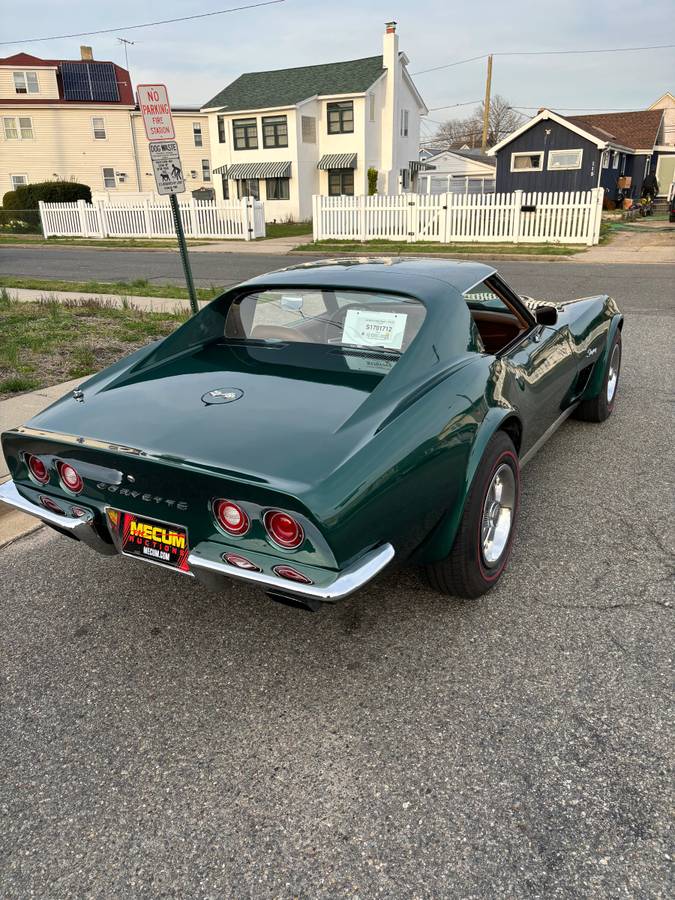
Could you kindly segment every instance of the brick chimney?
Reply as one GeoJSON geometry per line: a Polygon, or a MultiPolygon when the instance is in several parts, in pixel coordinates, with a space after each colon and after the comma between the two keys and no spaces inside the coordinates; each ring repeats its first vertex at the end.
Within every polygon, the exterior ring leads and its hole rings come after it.
{"type": "Polygon", "coordinates": [[[89,61],[93,60],[93,52],[91,46],[81,45],[80,48],[81,61],[89,61]]]}

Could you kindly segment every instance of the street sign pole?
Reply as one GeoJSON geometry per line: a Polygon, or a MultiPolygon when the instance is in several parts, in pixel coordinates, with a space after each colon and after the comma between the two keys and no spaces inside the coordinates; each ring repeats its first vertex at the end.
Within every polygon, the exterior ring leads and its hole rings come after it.
{"type": "Polygon", "coordinates": [[[188,253],[186,241],[176,194],[172,193],[170,196],[170,204],[182,262],[185,277],[187,285],[191,309],[193,314],[199,313],[199,309],[188,253]]]}
{"type": "Polygon", "coordinates": [[[158,193],[164,196],[168,195],[191,306],[192,313],[197,314],[199,310],[177,195],[185,192],[185,184],[166,86],[160,84],[152,85],[138,85],[138,101],[149,143],[149,151],[158,193]]]}

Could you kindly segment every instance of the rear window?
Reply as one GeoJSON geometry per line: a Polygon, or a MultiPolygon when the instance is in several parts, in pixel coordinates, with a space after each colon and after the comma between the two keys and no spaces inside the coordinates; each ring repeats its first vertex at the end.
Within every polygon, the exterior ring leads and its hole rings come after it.
{"type": "Polygon", "coordinates": [[[373,292],[325,290],[310,288],[269,289],[249,294],[232,304],[228,311],[225,323],[225,339],[276,345],[297,343],[331,347],[347,353],[367,353],[396,358],[404,353],[417,334],[424,320],[426,307],[415,299],[373,292]]]}

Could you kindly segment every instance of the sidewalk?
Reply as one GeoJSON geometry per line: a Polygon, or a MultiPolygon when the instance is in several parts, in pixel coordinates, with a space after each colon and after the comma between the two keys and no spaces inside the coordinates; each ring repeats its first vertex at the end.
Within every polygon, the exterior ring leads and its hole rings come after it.
{"type": "MultiPolygon", "coordinates": [[[[22,424],[80,384],[85,379],[77,379],[57,385],[44,388],[9,399],[0,402],[0,433],[18,426],[22,424]]],[[[8,542],[41,526],[39,520],[16,511],[0,503],[0,548],[8,542]]],[[[0,451],[0,484],[9,478],[9,473],[4,456],[0,451]]]]}
{"type": "MultiPolygon", "coordinates": [[[[144,311],[181,311],[190,309],[190,302],[186,299],[153,297],[135,296],[123,296],[115,294],[105,294],[67,291],[53,291],[42,289],[8,288],[7,291],[10,297],[21,302],[35,302],[44,298],[61,302],[94,300],[114,307],[121,308],[125,305],[144,311]]],[[[199,301],[200,308],[207,305],[207,301],[199,301]]]]}
{"type": "Polygon", "coordinates": [[[675,264],[675,227],[668,227],[668,223],[656,223],[652,229],[643,225],[638,226],[641,230],[623,230],[614,234],[610,243],[591,247],[584,253],[572,258],[572,262],[587,263],[620,264],[675,264]],[[657,229],[657,225],[663,226],[657,229]]]}
{"type": "Polygon", "coordinates": [[[289,253],[297,246],[310,242],[312,238],[311,232],[305,235],[247,241],[237,240],[216,241],[198,246],[189,248],[189,253],[239,253],[265,255],[284,255],[289,253]]]}

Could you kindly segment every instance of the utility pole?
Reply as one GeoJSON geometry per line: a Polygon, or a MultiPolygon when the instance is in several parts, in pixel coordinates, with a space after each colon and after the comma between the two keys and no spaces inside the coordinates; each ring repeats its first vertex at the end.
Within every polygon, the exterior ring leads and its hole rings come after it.
{"type": "Polygon", "coordinates": [[[487,147],[490,107],[492,71],[493,57],[491,53],[488,57],[487,70],[486,87],[484,105],[482,140],[482,150],[484,154],[487,147]]]}

